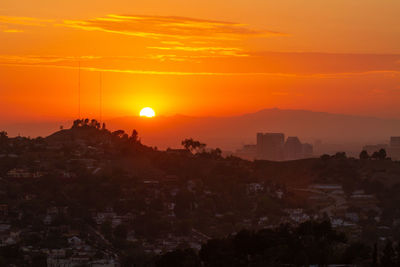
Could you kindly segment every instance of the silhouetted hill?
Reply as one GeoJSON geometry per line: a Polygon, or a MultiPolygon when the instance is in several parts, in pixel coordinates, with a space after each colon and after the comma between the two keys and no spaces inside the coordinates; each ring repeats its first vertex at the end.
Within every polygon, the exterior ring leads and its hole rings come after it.
{"type": "Polygon", "coordinates": [[[54,133],[46,137],[46,141],[53,142],[62,142],[60,143],[74,141],[81,139],[84,140],[95,140],[111,135],[107,132],[98,130],[98,129],[92,127],[86,126],[82,127],[80,127],[68,129],[61,130],[54,133]]]}

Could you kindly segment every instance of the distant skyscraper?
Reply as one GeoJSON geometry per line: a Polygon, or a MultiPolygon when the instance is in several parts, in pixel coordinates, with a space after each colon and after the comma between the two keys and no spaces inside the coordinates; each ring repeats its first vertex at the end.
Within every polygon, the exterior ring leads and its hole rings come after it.
{"type": "Polygon", "coordinates": [[[309,158],[313,156],[313,145],[305,143],[301,143],[298,137],[288,137],[285,143],[285,137],[283,133],[257,133],[256,158],[262,160],[270,160],[274,161],[289,160],[296,160],[298,159],[309,158]]]}
{"type": "Polygon", "coordinates": [[[257,133],[257,158],[259,159],[277,161],[284,160],[284,143],[285,137],[283,133],[257,133]]]}
{"type": "Polygon", "coordinates": [[[301,143],[298,137],[288,137],[285,143],[285,160],[294,160],[302,158],[303,152],[303,148],[301,143]]]}

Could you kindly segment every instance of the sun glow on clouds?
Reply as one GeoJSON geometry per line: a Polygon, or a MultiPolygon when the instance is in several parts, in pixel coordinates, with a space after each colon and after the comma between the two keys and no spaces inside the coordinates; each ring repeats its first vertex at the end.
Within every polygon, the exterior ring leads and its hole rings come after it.
{"type": "MultiPolygon", "coordinates": [[[[249,38],[256,37],[266,37],[286,35],[282,33],[271,31],[254,29],[245,24],[239,23],[182,17],[172,16],[119,15],[111,14],[105,16],[79,20],[63,20],[62,22],[55,20],[28,17],[0,16],[0,31],[10,33],[17,33],[28,32],[28,27],[38,26],[43,27],[48,27],[61,26],[78,30],[99,32],[105,36],[110,33],[122,35],[126,36],[127,40],[132,37],[144,39],[135,43],[139,46],[142,45],[141,52],[142,57],[163,61],[167,60],[173,62],[191,61],[199,64],[203,59],[219,57],[245,57],[249,56],[249,52],[243,46],[242,41],[249,38]],[[162,54],[153,55],[156,50],[164,51],[162,54]]],[[[113,39],[112,35],[108,35],[111,41],[113,39]]]]}
{"type": "Polygon", "coordinates": [[[252,29],[245,24],[180,17],[168,16],[108,15],[107,16],[84,20],[67,20],[63,21],[62,26],[89,31],[98,31],[148,39],[152,40],[153,45],[146,45],[147,49],[158,50],[188,52],[194,54],[202,54],[226,56],[247,56],[245,49],[241,46],[240,42],[248,38],[255,37],[266,37],[284,35],[278,32],[252,29]]]}
{"type": "Polygon", "coordinates": [[[210,39],[230,40],[241,39],[246,36],[269,36],[282,35],[282,33],[271,31],[257,30],[249,28],[244,24],[218,21],[196,19],[192,18],[168,16],[146,16],[128,15],[124,16],[116,15],[107,15],[109,16],[85,20],[65,20],[63,24],[64,26],[77,28],[85,30],[96,30],[134,36],[153,38],[157,38],[166,37],[178,39],[188,39],[192,38],[203,39],[210,39]]]}

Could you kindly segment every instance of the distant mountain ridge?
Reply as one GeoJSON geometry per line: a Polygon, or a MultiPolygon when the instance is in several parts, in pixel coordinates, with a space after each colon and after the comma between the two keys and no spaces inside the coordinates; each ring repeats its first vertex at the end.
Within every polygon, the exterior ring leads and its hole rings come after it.
{"type": "Polygon", "coordinates": [[[299,136],[303,141],[313,142],[318,139],[331,143],[364,143],[387,142],[392,135],[400,135],[400,119],[385,119],[368,117],[301,110],[284,110],[275,108],[261,110],[257,112],[238,116],[224,117],[194,117],[179,115],[168,117],[160,117],[149,120],[137,117],[116,118],[108,121],[108,125],[114,128],[130,129],[135,127],[145,143],[151,143],[160,147],[164,144],[168,146],[179,146],[179,141],[186,137],[191,137],[199,139],[212,146],[217,146],[227,149],[235,149],[245,143],[255,143],[256,132],[283,132],[287,136],[299,136]]]}

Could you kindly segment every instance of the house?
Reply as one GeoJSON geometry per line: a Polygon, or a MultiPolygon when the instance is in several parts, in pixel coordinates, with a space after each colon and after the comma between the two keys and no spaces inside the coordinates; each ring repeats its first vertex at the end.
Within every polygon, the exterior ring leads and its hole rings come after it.
{"type": "Polygon", "coordinates": [[[6,175],[11,178],[36,178],[42,176],[41,174],[37,173],[33,173],[26,169],[20,168],[15,168],[10,170],[9,170],[6,175]]]}
{"type": "Polygon", "coordinates": [[[53,219],[51,215],[46,215],[43,220],[43,223],[46,225],[50,225],[52,223],[53,219]]]}
{"type": "Polygon", "coordinates": [[[113,228],[114,228],[119,225],[122,224],[123,218],[122,220],[122,216],[116,216],[114,217],[113,217],[111,221],[112,227],[113,228]]]}
{"type": "Polygon", "coordinates": [[[306,221],[310,219],[310,217],[302,211],[304,210],[302,209],[287,209],[283,210],[289,215],[290,220],[291,220],[297,223],[301,223],[306,221]]]}
{"type": "Polygon", "coordinates": [[[264,190],[264,186],[262,184],[258,183],[249,183],[251,184],[247,184],[247,193],[250,194],[254,194],[262,192],[264,190]]]}
{"type": "Polygon", "coordinates": [[[29,201],[37,198],[37,195],[33,194],[26,194],[24,197],[25,200],[29,201]]]}
{"type": "Polygon", "coordinates": [[[258,225],[263,226],[267,224],[268,222],[268,217],[266,216],[259,218],[258,223],[258,225]]]}
{"type": "Polygon", "coordinates": [[[135,242],[139,240],[137,239],[134,231],[129,231],[131,232],[128,232],[126,240],[131,242],[135,242]]]}
{"type": "Polygon", "coordinates": [[[275,193],[275,194],[278,199],[282,199],[284,195],[284,192],[280,189],[278,189],[275,193]]]}
{"type": "Polygon", "coordinates": [[[9,235],[11,236],[6,235],[4,236],[0,236],[0,247],[13,245],[17,244],[18,240],[16,237],[9,235]]]}
{"type": "Polygon", "coordinates": [[[56,258],[65,258],[66,254],[66,250],[64,249],[52,249],[49,253],[50,256],[56,258]]]}
{"type": "Polygon", "coordinates": [[[68,238],[68,243],[73,246],[79,246],[83,244],[83,242],[79,237],[75,236],[68,238]]]}
{"type": "Polygon", "coordinates": [[[7,216],[8,214],[8,205],[6,204],[0,204],[0,216],[7,216]]]}
{"type": "Polygon", "coordinates": [[[103,260],[99,260],[91,261],[90,264],[91,267],[116,267],[120,265],[118,263],[113,260],[107,260],[101,259],[103,260]]]}
{"type": "Polygon", "coordinates": [[[193,180],[189,180],[187,183],[187,190],[191,192],[194,192],[194,190],[196,186],[195,182],[193,180]]]}
{"type": "Polygon", "coordinates": [[[116,218],[116,213],[112,212],[98,212],[94,219],[95,220],[97,224],[101,224],[108,220],[111,221],[112,221],[115,216],[116,218]]]}
{"type": "Polygon", "coordinates": [[[0,232],[4,232],[10,230],[11,226],[10,224],[0,224],[0,232]]]}
{"type": "Polygon", "coordinates": [[[359,215],[357,213],[353,212],[349,212],[345,214],[345,217],[351,221],[357,223],[359,220],[359,215]]]}
{"type": "Polygon", "coordinates": [[[318,190],[328,192],[332,192],[338,190],[343,190],[343,189],[342,185],[336,184],[313,184],[309,186],[309,189],[314,190],[318,190]]]}

